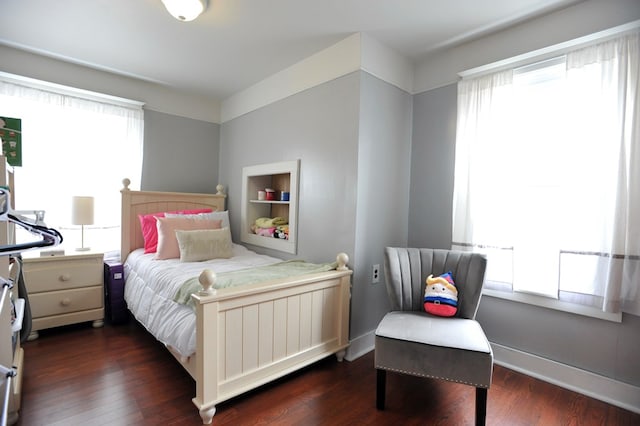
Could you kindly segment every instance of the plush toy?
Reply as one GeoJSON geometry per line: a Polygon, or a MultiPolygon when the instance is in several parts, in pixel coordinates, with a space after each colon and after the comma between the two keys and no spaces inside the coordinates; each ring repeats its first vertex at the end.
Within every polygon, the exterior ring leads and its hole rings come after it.
{"type": "Polygon", "coordinates": [[[273,235],[275,238],[282,239],[288,239],[289,237],[289,226],[287,225],[280,225],[275,228],[275,231],[273,235]]]}
{"type": "Polygon", "coordinates": [[[455,285],[451,271],[434,278],[431,274],[426,280],[426,285],[424,299],[424,307],[425,311],[431,314],[439,316],[450,317],[455,315],[457,311],[457,296],[458,292],[455,285]]]}
{"type": "Polygon", "coordinates": [[[254,232],[256,235],[268,237],[273,237],[275,229],[277,229],[275,227],[267,228],[262,228],[254,227],[254,232]]]}

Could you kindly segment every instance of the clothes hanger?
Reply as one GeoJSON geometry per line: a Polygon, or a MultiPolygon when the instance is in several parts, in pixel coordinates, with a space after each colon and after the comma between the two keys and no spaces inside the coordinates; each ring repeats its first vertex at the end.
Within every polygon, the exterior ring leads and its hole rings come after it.
{"type": "Polygon", "coordinates": [[[0,222],[6,221],[21,226],[33,234],[40,236],[42,240],[33,241],[24,243],[4,245],[0,245],[0,256],[19,253],[23,251],[59,245],[63,240],[62,235],[55,229],[49,228],[42,224],[40,214],[36,213],[36,222],[34,222],[15,211],[10,207],[9,200],[10,191],[6,188],[0,188],[0,222]]]}
{"type": "MultiPolygon", "coordinates": [[[[8,188],[0,187],[0,222],[9,222],[15,224],[24,228],[33,234],[40,236],[40,240],[24,243],[4,245],[0,246],[0,256],[15,254],[19,254],[23,251],[57,245],[61,243],[63,239],[61,234],[55,229],[46,227],[42,221],[43,217],[43,213],[39,211],[34,211],[37,220],[33,222],[12,209],[9,202],[10,196],[10,192],[8,188]]],[[[4,376],[5,392],[2,408],[0,415],[0,425],[7,425],[9,395],[13,387],[11,385],[12,380],[17,374],[16,367],[8,367],[0,364],[0,376],[4,376]]],[[[13,286],[12,281],[0,276],[0,284],[2,287],[2,294],[0,300],[4,300],[13,286]]]]}

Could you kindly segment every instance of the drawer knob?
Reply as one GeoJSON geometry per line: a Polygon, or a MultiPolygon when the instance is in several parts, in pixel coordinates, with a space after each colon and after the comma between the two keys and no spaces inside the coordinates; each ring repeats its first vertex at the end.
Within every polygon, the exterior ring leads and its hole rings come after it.
{"type": "Polygon", "coordinates": [[[61,303],[62,306],[69,306],[71,303],[71,299],[67,298],[63,298],[65,299],[62,299],[60,303],[61,303]]]}
{"type": "Polygon", "coordinates": [[[66,273],[62,274],[59,278],[61,281],[69,281],[71,278],[70,274],[66,273]]]}

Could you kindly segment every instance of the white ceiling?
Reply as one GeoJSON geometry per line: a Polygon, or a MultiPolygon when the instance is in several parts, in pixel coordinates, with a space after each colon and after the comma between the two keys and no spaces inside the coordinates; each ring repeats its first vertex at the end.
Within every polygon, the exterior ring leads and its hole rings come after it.
{"type": "Polygon", "coordinates": [[[578,0],[211,0],[208,9],[197,20],[187,23],[177,21],[168,14],[159,0],[0,0],[0,43],[67,61],[163,84],[188,93],[200,93],[221,100],[357,32],[364,32],[415,61],[440,48],[449,47],[578,2],[578,0]]]}

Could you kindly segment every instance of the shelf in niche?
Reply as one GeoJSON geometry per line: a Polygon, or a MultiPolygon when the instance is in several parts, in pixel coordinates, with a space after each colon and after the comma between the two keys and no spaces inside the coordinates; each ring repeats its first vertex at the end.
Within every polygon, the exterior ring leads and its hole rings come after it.
{"type": "Polygon", "coordinates": [[[281,204],[286,205],[290,204],[290,201],[286,201],[268,200],[249,200],[250,203],[267,204],[281,204]]]}
{"type": "Polygon", "coordinates": [[[241,231],[241,241],[250,244],[293,254],[297,253],[297,227],[298,185],[300,160],[279,162],[244,167],[242,176],[243,180],[242,192],[241,231]],[[284,217],[288,220],[289,232],[289,239],[273,238],[255,234],[250,230],[256,219],[261,217],[284,217]],[[273,188],[277,191],[286,191],[290,193],[290,201],[268,200],[259,200],[255,198],[260,191],[266,188],[273,188]]]}

